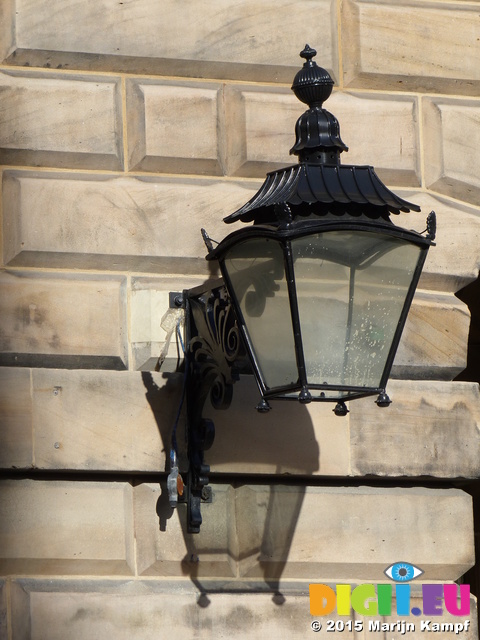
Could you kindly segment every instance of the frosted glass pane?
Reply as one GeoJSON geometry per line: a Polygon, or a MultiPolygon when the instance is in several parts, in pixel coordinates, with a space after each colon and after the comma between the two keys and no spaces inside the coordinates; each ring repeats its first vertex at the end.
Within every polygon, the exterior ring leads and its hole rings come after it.
{"type": "Polygon", "coordinates": [[[364,387],[378,387],[421,250],[418,246],[400,239],[371,232],[335,231],[301,238],[292,242],[297,294],[308,383],[364,387]]]}
{"type": "Polygon", "coordinates": [[[225,265],[239,303],[245,322],[248,336],[256,356],[261,373],[268,388],[289,385],[297,383],[298,375],[295,353],[289,300],[285,275],[283,252],[279,243],[273,240],[257,238],[242,243],[232,248],[225,257],[225,265]]]}

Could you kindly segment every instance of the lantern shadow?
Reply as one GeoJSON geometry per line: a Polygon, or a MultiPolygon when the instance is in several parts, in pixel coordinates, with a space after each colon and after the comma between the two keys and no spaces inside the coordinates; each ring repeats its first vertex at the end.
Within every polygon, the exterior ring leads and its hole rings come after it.
{"type": "MultiPolygon", "coordinates": [[[[181,562],[181,572],[190,578],[199,593],[197,605],[205,608],[210,603],[209,594],[226,590],[271,592],[273,603],[280,605],[285,602],[280,583],[284,575],[306,491],[305,484],[293,483],[291,478],[309,476],[319,469],[320,450],[308,409],[296,402],[276,402],[269,414],[258,414],[254,408],[258,401],[258,392],[252,376],[244,376],[234,386],[233,400],[229,411],[217,411],[206,405],[203,415],[214,420],[216,435],[212,448],[205,453],[206,462],[216,471],[212,479],[215,505],[202,504],[203,523],[200,534],[191,534],[187,532],[186,506],[180,503],[176,510],[185,546],[185,554],[181,562]],[[216,541],[229,540],[225,546],[216,541]]],[[[147,398],[158,425],[166,454],[166,467],[163,471],[168,472],[168,454],[171,444],[171,428],[167,429],[162,414],[165,410],[165,402],[172,402],[170,389],[178,383],[179,375],[163,374],[167,382],[163,387],[156,386],[151,373],[142,372],[147,398]]],[[[161,493],[156,507],[161,535],[168,535],[169,521],[176,511],[169,505],[166,477],[160,481],[161,493]]],[[[179,461],[182,466],[182,436],[179,432],[179,461]]]]}

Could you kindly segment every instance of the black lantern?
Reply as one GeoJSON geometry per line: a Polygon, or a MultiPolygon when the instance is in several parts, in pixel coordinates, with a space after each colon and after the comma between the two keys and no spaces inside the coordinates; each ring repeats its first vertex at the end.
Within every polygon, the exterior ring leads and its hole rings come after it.
{"type": "Polygon", "coordinates": [[[336,401],[338,414],[346,413],[344,401],[377,393],[380,406],[389,403],[385,388],[406,318],[432,238],[394,226],[388,214],[420,209],[396,196],[383,185],[372,167],[340,165],[340,154],[347,149],[340,137],[338,120],[321,106],[332,92],[333,82],[328,73],[312,60],[316,52],[307,45],[300,55],[307,60],[296,76],[292,88],[298,98],[310,107],[299,119],[296,126],[297,141],[290,152],[300,156],[298,165],[270,173],[259,192],[238,211],[226,218],[226,222],[253,221],[253,226],[229,235],[206,258],[218,260],[230,295],[263,400],[259,407],[266,409],[270,398],[296,398],[301,402],[336,401]]]}
{"type": "MultiPolygon", "coordinates": [[[[397,196],[382,183],[371,166],[340,165],[340,154],[348,149],[341,139],[338,120],[322,106],[334,86],[329,74],[312,60],[317,53],[307,45],[300,55],[306,60],[291,86],[296,96],[310,107],[296,123],[296,141],[290,153],[298,155],[299,164],[269,173],[262,187],[250,201],[224,220],[228,223],[239,221],[254,223],[229,235],[215,248],[204,231],[209,260],[218,260],[225,283],[210,291],[185,291],[182,300],[187,309],[190,381],[188,386],[190,435],[191,490],[201,490],[207,482],[208,466],[203,464],[203,450],[213,441],[213,425],[199,417],[209,388],[214,406],[223,408],[229,403],[236,359],[243,345],[256,378],[261,397],[257,410],[268,411],[272,399],[335,402],[335,414],[346,415],[346,401],[376,394],[379,407],[391,404],[385,390],[393,361],[428,250],[435,237],[435,213],[428,215],[426,235],[395,226],[389,215],[421,209],[397,196]]],[[[189,519],[192,531],[197,530],[201,521],[199,513],[189,519]]]]}
{"type": "Polygon", "coordinates": [[[345,412],[344,401],[378,393],[380,405],[386,403],[385,387],[406,317],[428,248],[428,240],[416,234],[373,221],[336,219],[328,217],[319,221],[286,221],[240,231],[229,236],[210,256],[219,260],[263,400],[260,407],[268,410],[267,400],[295,398],[304,403],[312,401],[337,401],[337,412],[345,412]]]}

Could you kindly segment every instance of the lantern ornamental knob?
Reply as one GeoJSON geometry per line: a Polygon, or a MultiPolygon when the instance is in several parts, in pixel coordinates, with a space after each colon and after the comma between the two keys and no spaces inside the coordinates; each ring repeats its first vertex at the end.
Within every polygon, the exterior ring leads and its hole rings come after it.
{"type": "Polygon", "coordinates": [[[334,83],[328,72],[324,69],[318,66],[312,59],[316,54],[316,50],[311,48],[307,44],[304,49],[299,55],[306,60],[301,70],[297,72],[292,85],[292,89],[298,99],[306,104],[311,108],[315,106],[321,107],[324,101],[328,99],[332,91],[334,83]]]}
{"type": "Polygon", "coordinates": [[[296,141],[289,153],[298,155],[300,162],[307,162],[317,164],[329,164],[338,165],[340,153],[349,149],[341,140],[338,120],[332,114],[322,107],[323,102],[331,95],[334,83],[328,72],[319,66],[311,59],[316,55],[316,51],[307,44],[299,55],[306,60],[302,68],[297,73],[291,88],[300,101],[307,104],[309,108],[297,121],[295,130],[296,134],[296,141]]]}

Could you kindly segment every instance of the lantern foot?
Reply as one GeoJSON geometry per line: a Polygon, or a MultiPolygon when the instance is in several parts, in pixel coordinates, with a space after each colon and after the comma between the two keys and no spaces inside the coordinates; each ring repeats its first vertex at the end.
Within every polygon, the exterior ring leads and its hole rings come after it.
{"type": "Polygon", "coordinates": [[[349,411],[347,408],[346,404],[343,402],[338,402],[333,410],[336,416],[346,416],[349,411]]]}
{"type": "Polygon", "coordinates": [[[271,407],[269,403],[264,399],[266,398],[262,398],[256,407],[256,410],[260,413],[268,413],[271,409],[271,407]]]}
{"type": "Polygon", "coordinates": [[[382,391],[377,398],[376,402],[377,406],[382,407],[388,407],[391,403],[392,402],[389,397],[386,393],[385,391],[382,391]]]}
{"type": "Polygon", "coordinates": [[[299,402],[303,404],[307,404],[311,402],[312,401],[312,397],[309,391],[305,386],[300,393],[298,398],[299,402]]]}

